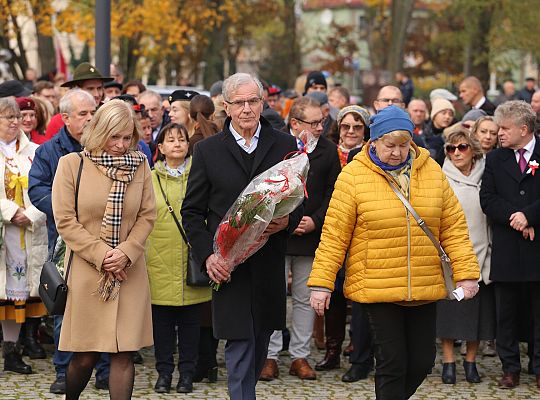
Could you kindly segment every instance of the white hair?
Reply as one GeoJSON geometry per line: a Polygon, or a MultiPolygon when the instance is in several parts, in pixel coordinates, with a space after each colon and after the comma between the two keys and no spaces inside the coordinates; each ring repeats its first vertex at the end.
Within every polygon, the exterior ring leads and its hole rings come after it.
{"type": "Polygon", "coordinates": [[[263,98],[264,92],[263,87],[260,81],[255,77],[247,73],[236,73],[227,78],[223,83],[222,93],[225,101],[230,101],[230,100],[239,87],[247,84],[254,83],[258,86],[258,94],[260,98],[263,98]]]}
{"type": "Polygon", "coordinates": [[[161,105],[162,99],[161,95],[158,93],[152,90],[146,90],[139,94],[139,103],[144,97],[148,97],[153,98],[161,105]]]}
{"type": "Polygon", "coordinates": [[[67,91],[65,95],[60,99],[59,106],[59,112],[69,114],[73,111],[73,105],[74,101],[79,100],[83,102],[90,102],[95,105],[95,100],[93,96],[89,93],[79,88],[74,88],[67,91]]]}

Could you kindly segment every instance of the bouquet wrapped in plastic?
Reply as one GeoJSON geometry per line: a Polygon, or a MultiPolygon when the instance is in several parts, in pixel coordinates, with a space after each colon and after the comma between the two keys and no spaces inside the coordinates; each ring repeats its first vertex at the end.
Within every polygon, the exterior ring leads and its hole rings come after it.
{"type": "MultiPolygon", "coordinates": [[[[307,196],[306,184],[309,168],[308,152],[312,151],[317,142],[310,134],[302,136],[307,144],[302,151],[295,152],[287,155],[285,159],[254,178],[245,188],[227,212],[217,228],[214,238],[214,253],[230,265],[237,266],[243,262],[261,248],[268,241],[268,236],[263,234],[269,224],[272,220],[286,216],[296,209],[307,196]]],[[[219,289],[219,284],[211,283],[215,290],[219,289]]]]}

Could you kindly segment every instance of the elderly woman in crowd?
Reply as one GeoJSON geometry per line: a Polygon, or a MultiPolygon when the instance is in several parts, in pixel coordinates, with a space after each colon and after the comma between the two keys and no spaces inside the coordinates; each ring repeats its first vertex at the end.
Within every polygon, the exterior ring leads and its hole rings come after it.
{"type": "Polygon", "coordinates": [[[185,193],[192,159],[188,154],[189,140],[187,130],[183,125],[172,123],[164,127],[158,136],[157,142],[158,150],[158,160],[152,173],[154,189],[156,196],[157,219],[154,228],[147,241],[147,260],[152,300],[152,318],[155,343],[156,368],[159,376],[154,389],[159,393],[169,393],[174,367],[173,349],[176,343],[176,327],[178,327],[179,370],[180,377],[176,390],[181,393],[191,393],[198,352],[201,304],[211,300],[211,287],[191,287],[186,284],[188,252],[188,246],[176,222],[182,219],[179,213],[185,193]],[[176,214],[176,221],[172,214],[176,214]]]}
{"type": "Polygon", "coordinates": [[[101,352],[110,352],[110,367],[109,388],[111,399],[131,399],[134,380],[133,352],[153,344],[149,285],[144,255],[145,242],[152,229],[155,218],[155,202],[150,170],[145,156],[136,150],[140,135],[140,127],[129,104],[121,100],[111,100],[100,108],[85,129],[81,140],[84,150],[81,154],[72,153],[61,158],[53,184],[52,197],[53,210],[58,231],[66,244],[66,266],[72,258],[71,271],[67,282],[69,289],[59,346],[60,350],[74,352],[66,377],[66,399],[77,399],[86,386],[101,352]],[[79,167],[82,167],[78,200],[74,198],[79,167]]]}
{"type": "Polygon", "coordinates": [[[451,259],[455,282],[464,290],[465,299],[473,297],[478,289],[479,268],[469,239],[464,214],[443,173],[426,151],[417,147],[412,142],[413,125],[407,113],[392,104],[372,117],[370,127],[371,138],[359,155],[343,169],[337,181],[323,227],[323,231],[308,285],[312,288],[311,303],[318,314],[323,314],[328,305],[338,271],[348,254],[346,265],[345,297],[363,304],[368,315],[372,332],[376,362],[375,386],[377,399],[406,399],[412,396],[431,370],[435,357],[435,325],[436,301],[445,297],[446,293],[438,250],[409,214],[394,189],[410,200],[451,259]]]}
{"type": "Polygon", "coordinates": [[[498,136],[497,136],[499,129],[492,116],[483,116],[478,119],[474,124],[471,130],[472,135],[480,144],[483,155],[496,148],[498,144],[498,136]]]}
{"type": "Polygon", "coordinates": [[[21,128],[21,113],[16,101],[11,98],[1,98],[0,103],[0,173],[3,177],[0,199],[1,222],[3,226],[2,238],[3,242],[0,253],[0,317],[3,335],[2,351],[4,360],[4,370],[25,374],[31,374],[33,369],[22,360],[20,348],[17,344],[22,323],[26,321],[25,346],[25,353],[33,358],[45,358],[45,350],[34,340],[40,320],[32,317],[41,317],[47,313],[38,296],[39,278],[42,266],[47,257],[47,232],[45,224],[46,216],[32,205],[27,195],[28,175],[37,145],[31,143],[21,128]]]}
{"type": "Polygon", "coordinates": [[[367,140],[369,140],[369,129],[368,127],[370,115],[368,111],[364,108],[356,105],[352,105],[344,108],[339,112],[336,120],[337,124],[339,137],[338,142],[338,154],[340,161],[342,167],[346,165],[348,156],[350,151],[356,149],[360,149],[367,140]]]}
{"type": "Polygon", "coordinates": [[[471,383],[479,383],[481,379],[478,373],[475,361],[480,340],[492,340],[495,336],[495,302],[493,289],[489,280],[491,249],[491,241],[487,219],[480,206],[479,193],[485,162],[479,142],[469,132],[466,128],[458,126],[445,132],[446,140],[445,149],[446,159],[443,165],[443,171],[446,175],[449,182],[464,211],[469,231],[469,235],[481,270],[481,277],[479,295],[470,301],[462,302],[443,300],[437,303],[437,337],[442,339],[443,360],[442,383],[452,384],[456,382],[456,369],[453,346],[455,339],[466,340],[466,354],[463,363],[466,380],[471,383]]]}

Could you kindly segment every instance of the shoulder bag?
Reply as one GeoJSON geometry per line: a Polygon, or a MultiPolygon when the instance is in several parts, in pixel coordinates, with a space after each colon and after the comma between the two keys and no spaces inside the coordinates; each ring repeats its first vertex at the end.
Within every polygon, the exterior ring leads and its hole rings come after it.
{"type": "Polygon", "coordinates": [[[202,270],[202,264],[195,261],[191,250],[191,246],[188,241],[187,237],[178,219],[175,214],[173,207],[171,206],[163,189],[159,175],[156,173],[157,180],[163,197],[170,213],[184,241],[188,247],[188,257],[187,266],[186,283],[188,286],[203,287],[209,287],[209,277],[202,270]]]}
{"type": "MultiPolygon", "coordinates": [[[[65,278],[63,278],[54,262],[54,250],[50,260],[43,264],[40,276],[39,295],[50,315],[63,315],[65,310],[68,290],[67,284],[72,262],[74,252],[70,249],[70,254],[66,270],[65,278]]],[[[77,221],[78,219],[78,198],[80,182],[83,165],[83,158],[79,152],[80,161],[77,178],[75,192],[75,209],[77,221]]]]}
{"type": "Polygon", "coordinates": [[[453,272],[450,259],[442,247],[439,241],[435,237],[425,222],[417,213],[407,199],[403,195],[397,186],[391,179],[387,177],[390,186],[420,227],[431,241],[438,252],[441,261],[441,265],[447,294],[446,295],[446,300],[456,300],[452,293],[455,289],[453,277],[453,272]]]}

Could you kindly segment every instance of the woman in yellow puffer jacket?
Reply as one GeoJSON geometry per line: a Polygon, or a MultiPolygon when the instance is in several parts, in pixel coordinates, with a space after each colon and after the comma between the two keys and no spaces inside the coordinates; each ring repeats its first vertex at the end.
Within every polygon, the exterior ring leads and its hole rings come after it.
{"type": "Polygon", "coordinates": [[[328,306],[336,275],[348,251],[344,292],[349,299],[365,304],[373,336],[376,365],[375,381],[377,399],[406,399],[413,395],[432,368],[435,358],[435,301],[444,298],[446,293],[440,261],[437,250],[393,191],[387,179],[392,179],[438,239],[451,260],[456,286],[463,287],[465,299],[472,298],[478,290],[479,267],[469,239],[466,221],[460,205],[438,164],[430,158],[427,150],[418,148],[412,143],[413,125],[407,113],[392,104],[371,118],[371,140],[338,177],[324,223],[322,235],[308,283],[312,290],[311,303],[317,313],[321,315],[328,306]]]}

